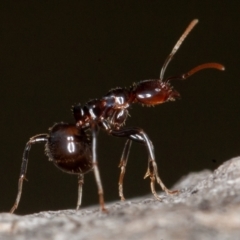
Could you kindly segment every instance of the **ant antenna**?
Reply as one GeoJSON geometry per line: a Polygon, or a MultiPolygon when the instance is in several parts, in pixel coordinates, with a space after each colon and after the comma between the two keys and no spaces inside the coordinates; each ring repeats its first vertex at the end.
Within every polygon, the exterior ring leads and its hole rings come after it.
{"type": "Polygon", "coordinates": [[[216,63],[204,63],[206,64],[202,64],[192,69],[188,72],[182,75],[180,79],[184,79],[183,80],[189,77],[199,71],[203,69],[212,68],[214,68],[218,70],[223,71],[225,70],[225,68],[222,64],[216,63]]]}
{"type": "Polygon", "coordinates": [[[173,80],[175,79],[184,80],[191,76],[197,72],[202,70],[205,69],[210,69],[208,68],[216,69],[222,71],[226,70],[225,69],[225,68],[222,64],[216,63],[204,63],[206,64],[202,64],[196,67],[195,67],[186,73],[181,75],[169,77],[164,81],[168,81],[173,80]]]}
{"type": "Polygon", "coordinates": [[[163,80],[164,74],[166,69],[168,65],[172,59],[174,55],[177,51],[184,40],[190,32],[195,26],[198,22],[198,19],[195,19],[191,21],[191,22],[179,39],[173,48],[171,52],[165,61],[160,72],[160,80],[163,80]]]}

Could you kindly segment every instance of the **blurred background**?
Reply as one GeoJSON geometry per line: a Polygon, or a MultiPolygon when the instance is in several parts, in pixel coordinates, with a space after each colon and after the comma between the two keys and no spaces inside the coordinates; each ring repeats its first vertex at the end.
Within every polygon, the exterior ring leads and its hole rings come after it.
{"type": "MultiPolygon", "coordinates": [[[[216,168],[225,161],[240,154],[240,107],[239,92],[240,88],[239,71],[239,26],[240,22],[239,5],[236,1],[172,1],[155,0],[151,1],[72,1],[1,1],[0,6],[0,77],[1,128],[0,207],[2,212],[9,211],[15,200],[22,155],[26,143],[30,137],[40,133],[46,133],[53,124],[60,121],[74,122],[70,109],[73,104],[84,103],[93,98],[99,98],[115,87],[128,87],[134,82],[159,77],[160,68],[176,42],[192,19],[199,18],[199,23],[186,39],[169,66],[165,76],[181,74],[202,63],[209,62],[218,62],[225,65],[227,71],[208,70],[202,71],[183,82],[174,81],[173,85],[181,93],[182,99],[151,108],[133,105],[130,111],[131,116],[127,122],[127,126],[138,126],[145,130],[153,142],[160,175],[165,184],[170,187],[181,177],[190,172],[216,168]]],[[[77,176],[62,173],[48,160],[44,153],[44,144],[36,144],[31,149],[27,174],[28,182],[24,182],[23,194],[16,214],[28,214],[45,210],[74,209],[77,201],[77,176]]],[[[105,192],[105,202],[119,200],[118,193],[119,162],[125,140],[109,136],[104,132],[100,132],[98,140],[98,156],[100,171],[105,192]]],[[[149,179],[142,180],[147,168],[147,153],[145,147],[135,143],[131,151],[124,184],[125,197],[128,199],[150,193],[149,179]]],[[[98,203],[98,195],[93,173],[85,175],[82,207],[98,203]]]]}

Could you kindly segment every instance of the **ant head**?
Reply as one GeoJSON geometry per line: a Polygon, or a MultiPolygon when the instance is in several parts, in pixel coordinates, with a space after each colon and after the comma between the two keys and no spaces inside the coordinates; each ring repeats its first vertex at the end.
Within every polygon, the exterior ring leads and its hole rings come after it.
{"type": "Polygon", "coordinates": [[[169,101],[173,101],[179,98],[180,98],[180,94],[172,87],[168,81],[162,81],[158,79],[151,79],[153,80],[148,80],[142,81],[137,84],[135,84],[133,91],[132,90],[134,97],[134,101],[140,103],[144,105],[151,106],[169,101]]]}

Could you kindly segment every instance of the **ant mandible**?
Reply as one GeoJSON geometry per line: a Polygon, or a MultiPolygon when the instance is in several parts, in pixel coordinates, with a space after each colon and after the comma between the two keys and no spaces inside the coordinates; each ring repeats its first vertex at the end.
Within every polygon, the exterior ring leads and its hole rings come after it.
{"type": "Polygon", "coordinates": [[[198,22],[196,19],[191,22],[175,45],[170,54],[165,61],[161,70],[159,79],[144,80],[132,85],[128,89],[124,88],[116,88],[109,91],[106,95],[99,99],[94,99],[87,102],[84,106],[78,105],[73,106],[72,110],[76,123],[74,124],[60,122],[55,124],[49,129],[49,133],[35,135],[28,141],[24,150],[19,179],[18,184],[18,191],[16,200],[10,211],[12,214],[17,208],[21,197],[23,181],[26,179],[26,174],[28,161],[28,157],[32,144],[46,141],[45,152],[49,159],[59,168],[65,172],[78,175],[78,198],[76,210],[78,210],[81,204],[82,194],[82,187],[85,173],[93,169],[97,185],[101,210],[105,212],[103,189],[97,162],[97,156],[96,152],[97,144],[97,133],[99,128],[104,130],[110,135],[117,137],[123,137],[127,138],[120,162],[121,171],[119,179],[119,197],[124,201],[123,186],[123,180],[132,141],[136,141],[145,145],[148,152],[148,168],[144,178],[150,177],[150,184],[151,190],[156,199],[161,200],[155,190],[155,180],[167,194],[175,194],[179,191],[171,191],[164,185],[158,174],[154,153],[153,145],[147,134],[141,128],[135,127],[122,128],[128,116],[128,109],[131,104],[138,103],[149,106],[155,105],[169,101],[173,101],[181,96],[170,84],[170,80],[175,79],[184,80],[202,69],[213,68],[219,70],[224,70],[224,66],[217,63],[207,63],[200,65],[181,75],[170,77],[164,79],[164,73],[169,63],[184,40],[189,33],[198,22]]]}

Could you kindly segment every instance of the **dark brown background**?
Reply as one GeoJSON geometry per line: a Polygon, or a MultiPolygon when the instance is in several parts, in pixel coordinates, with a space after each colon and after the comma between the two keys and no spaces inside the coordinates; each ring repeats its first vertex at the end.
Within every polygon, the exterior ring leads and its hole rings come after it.
{"type": "MultiPolygon", "coordinates": [[[[90,99],[101,97],[110,89],[117,86],[129,86],[134,82],[145,79],[158,78],[161,66],[179,37],[192,19],[198,18],[200,22],[183,44],[168,68],[166,76],[183,73],[201,63],[214,61],[222,63],[227,67],[225,72],[210,70],[200,72],[187,81],[173,83],[182,96],[182,100],[151,108],[132,106],[127,126],[140,126],[146,131],[154,143],[160,175],[169,187],[183,175],[191,171],[198,171],[206,168],[213,169],[226,160],[240,154],[240,108],[239,91],[240,87],[239,72],[239,3],[223,1],[162,1],[110,1],[52,1],[48,3],[33,1],[0,1],[0,72],[1,132],[0,203],[1,211],[8,211],[14,202],[17,191],[17,183],[24,146],[30,137],[38,133],[43,133],[56,122],[63,121],[73,122],[70,110],[71,105],[78,102],[84,103],[90,99]]],[[[48,162],[44,152],[44,145],[34,145],[31,151],[27,176],[29,181],[24,183],[23,194],[17,214],[31,213],[43,210],[52,210],[75,208],[77,197],[77,178],[61,172],[48,162]]],[[[98,143],[99,164],[104,188],[106,201],[118,200],[117,184],[119,173],[118,164],[125,140],[110,137],[101,131],[98,143]]],[[[143,180],[147,165],[147,155],[144,146],[134,144],[131,153],[125,181],[125,196],[129,198],[150,193],[149,180],[143,180]]],[[[87,174],[85,180],[83,199],[83,206],[99,203],[93,174],[87,174]]]]}

